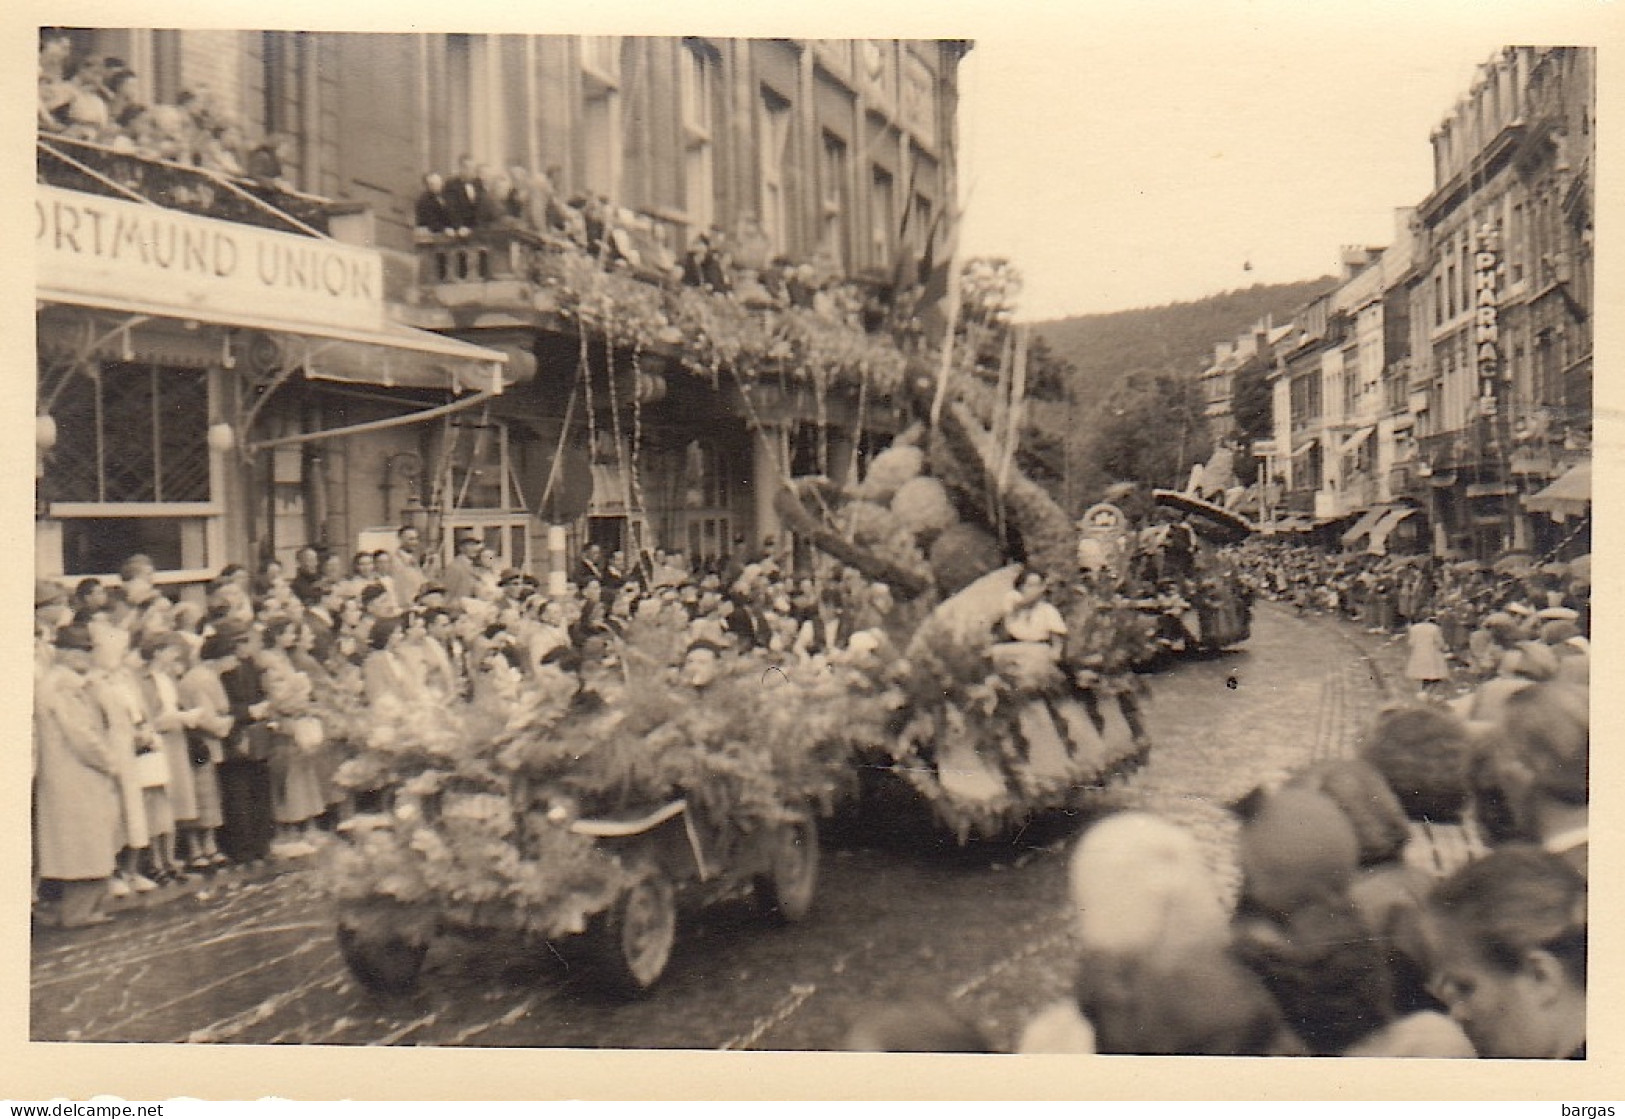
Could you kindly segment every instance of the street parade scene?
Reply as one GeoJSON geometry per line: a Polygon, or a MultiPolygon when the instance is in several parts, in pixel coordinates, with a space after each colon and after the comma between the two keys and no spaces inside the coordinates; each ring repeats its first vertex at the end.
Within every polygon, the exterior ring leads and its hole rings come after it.
{"type": "Polygon", "coordinates": [[[1026,309],[1041,284],[1014,259],[965,248],[975,41],[47,28],[39,30],[34,577],[28,1038],[40,1042],[1586,1060],[1591,589],[1591,365],[1594,48],[1506,46],[1486,51],[1432,109],[1430,193],[1388,199],[1388,243],[1316,247],[1334,274],[1157,308],[1157,326],[1026,309]]]}

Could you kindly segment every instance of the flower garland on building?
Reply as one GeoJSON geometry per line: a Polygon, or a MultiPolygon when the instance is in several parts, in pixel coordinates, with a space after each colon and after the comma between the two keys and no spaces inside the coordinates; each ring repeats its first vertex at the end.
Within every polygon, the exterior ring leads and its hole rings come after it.
{"type": "Polygon", "coordinates": [[[796,380],[871,384],[882,393],[894,392],[903,382],[907,361],[888,335],[869,333],[839,313],[798,306],[752,306],[730,296],[688,286],[656,285],[626,273],[605,269],[599,260],[578,246],[566,246],[535,255],[531,277],[552,296],[556,311],[617,346],[671,355],[692,372],[715,380],[722,370],[753,377],[780,370],[796,380]]]}

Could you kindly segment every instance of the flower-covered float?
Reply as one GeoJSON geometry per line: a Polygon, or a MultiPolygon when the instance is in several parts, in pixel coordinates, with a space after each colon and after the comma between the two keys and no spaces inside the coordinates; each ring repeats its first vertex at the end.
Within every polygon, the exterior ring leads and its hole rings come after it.
{"type": "MultiPolygon", "coordinates": [[[[915,425],[874,458],[859,483],[840,487],[821,477],[789,480],[780,491],[777,507],[789,528],[827,553],[887,586],[901,603],[891,616],[894,656],[888,659],[885,683],[898,692],[897,707],[877,743],[860,749],[863,773],[885,773],[925,801],[937,822],[960,839],[1006,835],[1043,811],[1071,807],[1080,794],[1131,772],[1146,760],[1150,745],[1141,709],[1147,690],[1135,670],[1156,655],[1155,626],[1125,591],[1118,567],[1091,572],[1079,566],[1080,531],[1041,487],[1005,463],[988,430],[965,402],[952,399],[941,410],[937,426],[915,425]]],[[[1123,524],[1112,546],[1127,557],[1128,526],[1123,524]]]]}
{"type": "Polygon", "coordinates": [[[529,687],[449,703],[433,698],[373,706],[337,779],[354,789],[392,789],[389,811],[354,817],[325,867],[328,886],[339,906],[338,943],[354,977],[374,992],[402,993],[415,987],[433,941],[444,934],[501,932],[541,953],[578,934],[609,984],[632,994],[653,986],[669,962],[681,908],[748,894],[772,920],[798,922],[812,909],[818,873],[818,822],[852,781],[851,752],[884,725],[894,699],[872,683],[878,675],[870,647],[828,659],[792,680],[761,655],[720,650],[691,640],[686,621],[651,604],[620,634],[607,634],[578,667],[548,666],[529,687]]]}
{"type": "Polygon", "coordinates": [[[1150,492],[1154,510],[1147,525],[1136,534],[1121,591],[1153,622],[1156,648],[1160,656],[1212,653],[1240,644],[1250,636],[1252,596],[1236,568],[1217,545],[1236,544],[1252,532],[1247,521],[1229,510],[1187,492],[1159,489],[1150,492]]]}

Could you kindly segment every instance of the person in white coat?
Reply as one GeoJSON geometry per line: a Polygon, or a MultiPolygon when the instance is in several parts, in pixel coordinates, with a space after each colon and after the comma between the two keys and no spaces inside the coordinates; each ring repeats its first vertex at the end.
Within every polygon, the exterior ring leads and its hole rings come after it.
{"type": "Polygon", "coordinates": [[[108,732],[103,712],[88,688],[93,643],[85,626],[70,623],[55,634],[53,663],[41,674],[36,693],[36,730],[39,753],[35,782],[35,815],[37,870],[42,883],[57,883],[61,897],[54,923],[69,929],[108,921],[100,911],[122,842],[118,767],[108,745],[108,732]]]}
{"type": "Polygon", "coordinates": [[[1418,698],[1432,698],[1439,695],[1450,676],[1450,670],[1446,659],[1448,651],[1441,629],[1433,617],[1429,616],[1410,625],[1407,635],[1409,651],[1405,676],[1418,684],[1418,698]]]}

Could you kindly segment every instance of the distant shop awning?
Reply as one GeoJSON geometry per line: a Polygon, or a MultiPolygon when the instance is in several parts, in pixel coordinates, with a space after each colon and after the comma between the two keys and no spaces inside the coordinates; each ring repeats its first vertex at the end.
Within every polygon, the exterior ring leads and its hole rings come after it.
{"type": "Polygon", "coordinates": [[[1318,441],[1318,437],[1312,436],[1292,449],[1292,457],[1297,457],[1308,452],[1318,441]]]}
{"type": "Polygon", "coordinates": [[[1585,461],[1572,467],[1555,481],[1540,491],[1526,498],[1524,504],[1529,511],[1547,514],[1555,520],[1561,521],[1572,515],[1577,516],[1585,513],[1591,502],[1591,462],[1585,461]]]}
{"type": "Polygon", "coordinates": [[[1370,531],[1370,540],[1366,549],[1373,555],[1386,555],[1386,540],[1399,523],[1420,511],[1413,507],[1403,506],[1388,509],[1370,531]]]}
{"type": "Polygon", "coordinates": [[[1364,426],[1352,434],[1343,444],[1340,452],[1345,455],[1352,454],[1358,451],[1363,444],[1374,433],[1374,426],[1364,426]]]}
{"type": "Polygon", "coordinates": [[[41,289],[40,299],[137,317],[179,319],[262,333],[273,342],[272,360],[304,370],[308,376],[335,381],[391,387],[461,391],[501,391],[504,368],[510,358],[506,353],[386,320],[379,324],[340,326],[302,322],[273,315],[255,315],[200,306],[183,313],[168,304],[79,293],[54,294],[41,289]]]}
{"type": "Polygon", "coordinates": [[[1369,508],[1341,537],[1341,543],[1345,548],[1352,547],[1359,539],[1372,531],[1374,527],[1394,507],[1387,505],[1380,505],[1369,508]]]}

